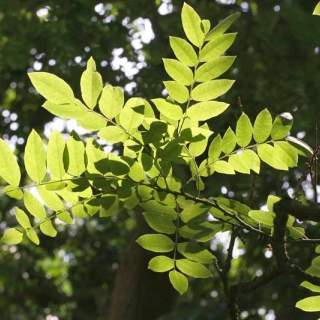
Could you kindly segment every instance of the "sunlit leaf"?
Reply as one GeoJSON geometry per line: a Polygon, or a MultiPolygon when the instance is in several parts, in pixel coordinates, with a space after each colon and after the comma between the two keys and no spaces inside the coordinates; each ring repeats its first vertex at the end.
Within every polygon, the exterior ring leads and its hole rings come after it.
{"type": "Polygon", "coordinates": [[[260,172],[260,160],[258,156],[254,151],[247,149],[242,151],[241,158],[242,158],[245,165],[255,172],[258,173],[260,172]]]}
{"type": "Polygon", "coordinates": [[[307,312],[315,312],[320,311],[320,296],[313,296],[301,300],[297,302],[295,306],[300,309],[307,312]]]}
{"type": "Polygon", "coordinates": [[[276,141],[274,145],[275,151],[278,155],[280,159],[283,163],[289,167],[294,167],[297,165],[298,161],[298,155],[295,148],[289,143],[285,141],[276,141]]]}
{"type": "Polygon", "coordinates": [[[301,286],[310,290],[310,291],[320,293],[320,286],[314,285],[307,281],[303,281],[300,285],[301,286]]]}
{"type": "Polygon", "coordinates": [[[176,259],[176,264],[179,270],[186,274],[195,278],[207,278],[212,276],[212,274],[210,270],[201,264],[197,262],[191,261],[187,259],[178,259],[177,261],[176,259]]]}
{"type": "Polygon", "coordinates": [[[79,106],[74,103],[57,104],[47,100],[42,106],[52,114],[62,118],[71,119],[76,119],[80,118],[84,116],[88,113],[88,109],[82,106],[79,106]]]}
{"type": "Polygon", "coordinates": [[[7,182],[14,187],[18,186],[20,182],[21,176],[20,169],[16,159],[15,158],[9,146],[0,138],[0,176],[7,182]]]}
{"type": "Polygon", "coordinates": [[[173,59],[163,59],[164,66],[167,73],[172,79],[184,85],[189,85],[192,83],[193,79],[193,74],[190,68],[188,67],[184,64],[177,60],[173,59]]]}
{"type": "Polygon", "coordinates": [[[171,283],[175,290],[179,292],[180,295],[184,294],[188,289],[188,280],[184,275],[179,272],[175,270],[174,270],[169,273],[169,278],[171,283]]]}
{"type": "Polygon", "coordinates": [[[110,85],[108,85],[103,88],[100,100],[99,101],[99,107],[101,111],[108,119],[112,119],[118,115],[123,107],[124,103],[124,95],[122,89],[119,87],[114,87],[110,85]]]}
{"type": "Polygon", "coordinates": [[[179,105],[164,99],[160,98],[155,98],[157,99],[152,99],[152,101],[155,105],[157,109],[158,109],[160,113],[169,118],[175,120],[180,120],[182,117],[183,113],[181,108],[179,105]]]}
{"type": "Polygon", "coordinates": [[[81,90],[82,97],[87,106],[92,110],[95,106],[102,89],[102,78],[100,74],[96,71],[96,66],[95,62],[92,57],[90,57],[87,63],[87,67],[86,69],[82,74],[80,82],[81,90]]]}
{"type": "Polygon", "coordinates": [[[187,88],[182,84],[178,82],[174,81],[164,81],[164,84],[167,90],[170,97],[174,100],[180,103],[184,103],[188,100],[189,96],[189,92],[187,88]]]}
{"type": "Polygon", "coordinates": [[[174,263],[173,259],[170,258],[165,256],[156,256],[149,261],[148,268],[155,272],[165,272],[170,270],[173,269],[174,265],[174,263]]]}
{"type": "Polygon", "coordinates": [[[160,234],[147,234],[140,236],[136,241],[140,246],[147,250],[149,250],[155,252],[169,252],[173,250],[174,248],[174,242],[168,237],[164,235],[160,234]]]}
{"type": "Polygon", "coordinates": [[[192,91],[191,96],[195,101],[206,101],[214,99],[226,93],[232,86],[234,82],[234,80],[211,80],[213,81],[208,81],[200,84],[195,87],[192,91]]]}
{"type": "Polygon", "coordinates": [[[314,152],[312,148],[307,144],[299,139],[291,136],[289,136],[285,139],[293,146],[294,146],[298,154],[304,156],[308,157],[312,157],[314,152]]]}
{"type": "Polygon", "coordinates": [[[287,135],[291,128],[293,123],[293,118],[291,114],[287,112],[286,112],[277,116],[274,121],[272,127],[271,132],[271,136],[273,140],[278,140],[283,138],[287,135]]]}
{"type": "Polygon", "coordinates": [[[274,214],[271,214],[271,213],[259,210],[252,210],[248,213],[250,217],[258,222],[270,227],[272,227],[273,226],[274,214]]]}
{"type": "Polygon", "coordinates": [[[41,244],[40,243],[39,237],[38,236],[34,229],[30,229],[28,230],[27,230],[26,234],[30,241],[31,241],[37,245],[41,244]]]}
{"type": "Polygon", "coordinates": [[[36,89],[43,97],[52,102],[57,104],[72,103],[74,102],[74,96],[73,92],[71,88],[65,81],[54,75],[49,73],[43,72],[34,72],[30,73],[27,73],[33,85],[36,89]]]}
{"type": "Polygon", "coordinates": [[[206,41],[214,39],[219,36],[223,34],[233,23],[240,15],[240,13],[236,13],[229,16],[223,20],[207,34],[205,39],[206,41]]]}
{"type": "Polygon", "coordinates": [[[180,215],[182,221],[186,223],[204,213],[209,211],[209,207],[203,204],[199,203],[195,203],[195,204],[189,206],[182,211],[180,215]]]}
{"type": "Polygon", "coordinates": [[[319,15],[320,17],[320,1],[316,6],[313,12],[313,15],[319,15]]]}
{"type": "Polygon", "coordinates": [[[47,162],[48,168],[50,172],[54,177],[61,178],[65,175],[66,172],[63,159],[65,148],[65,143],[64,139],[61,134],[61,133],[55,130],[51,134],[48,144],[47,151],[47,162]]]}
{"type": "Polygon", "coordinates": [[[252,131],[253,131],[250,119],[249,118],[245,113],[242,113],[238,121],[237,120],[236,131],[236,139],[237,143],[239,146],[244,147],[248,146],[251,141],[252,137],[252,131]]]}
{"type": "Polygon", "coordinates": [[[8,185],[1,190],[3,194],[5,194],[12,198],[19,200],[21,200],[23,197],[23,192],[15,186],[8,185]]]}
{"type": "Polygon", "coordinates": [[[229,157],[228,162],[234,170],[241,173],[248,174],[250,173],[250,168],[245,161],[242,156],[243,155],[235,154],[234,154],[229,157]]]}
{"type": "Polygon", "coordinates": [[[189,107],[187,111],[187,114],[192,120],[203,121],[210,119],[219,115],[225,111],[228,108],[229,104],[223,102],[213,101],[207,101],[203,102],[200,102],[189,107]]]}
{"type": "Polygon", "coordinates": [[[235,39],[236,35],[236,33],[231,33],[227,34],[223,34],[215,38],[207,43],[201,50],[199,56],[200,62],[205,62],[218,57],[222,54],[231,46],[235,39]]]}
{"type": "Polygon", "coordinates": [[[235,174],[235,172],[232,166],[227,162],[222,160],[219,160],[213,163],[213,168],[216,172],[224,174],[235,174]]]}
{"type": "Polygon", "coordinates": [[[122,127],[128,131],[132,130],[133,129],[137,129],[142,122],[143,122],[145,105],[144,100],[140,98],[130,98],[126,103],[124,107],[121,111],[119,115],[119,122],[122,127]]]}
{"type": "Polygon", "coordinates": [[[84,146],[78,134],[74,131],[72,131],[69,136],[67,142],[68,159],[68,163],[67,172],[72,175],[75,176],[79,176],[85,171],[84,152],[84,146]]]}
{"type": "Polygon", "coordinates": [[[31,228],[31,224],[29,218],[26,213],[22,210],[16,207],[15,208],[14,207],[15,211],[16,218],[18,222],[22,227],[22,228],[26,229],[31,228]]]}
{"type": "Polygon", "coordinates": [[[220,134],[218,134],[213,140],[210,145],[209,147],[208,154],[210,159],[214,160],[218,159],[221,153],[222,141],[220,134]]]}
{"type": "Polygon", "coordinates": [[[24,199],[23,197],[24,204],[30,214],[39,219],[42,220],[46,219],[46,212],[43,205],[34,195],[27,191],[24,191],[24,199]]]}
{"type": "Polygon", "coordinates": [[[257,146],[257,148],[258,154],[261,160],[269,165],[274,168],[280,170],[288,170],[288,166],[281,161],[278,154],[275,149],[275,148],[268,144],[262,144],[257,146]]]}
{"type": "Polygon", "coordinates": [[[179,60],[183,63],[188,66],[195,66],[197,62],[197,55],[192,46],[185,40],[181,38],[175,37],[170,37],[170,45],[174,53],[178,60],[179,60]]]}
{"type": "Polygon", "coordinates": [[[42,199],[49,208],[56,211],[63,210],[64,208],[62,200],[59,197],[54,191],[49,191],[44,187],[46,186],[38,186],[38,191],[42,199]]]}
{"type": "Polygon", "coordinates": [[[85,115],[78,118],[77,119],[77,123],[82,127],[87,130],[95,131],[100,130],[100,129],[105,127],[107,123],[107,121],[104,117],[99,114],[94,112],[95,111],[87,111],[87,112],[85,115]]]}
{"type": "Polygon", "coordinates": [[[23,233],[14,228],[11,228],[6,230],[5,231],[1,239],[2,242],[9,245],[20,244],[23,238],[23,233]]]}
{"type": "Polygon", "coordinates": [[[235,59],[235,57],[230,57],[222,56],[224,57],[219,57],[212,59],[207,62],[203,64],[196,70],[195,75],[195,80],[198,82],[203,82],[208,81],[214,79],[218,77],[224,73],[230,68],[233,63],[235,59]]]}
{"type": "Polygon", "coordinates": [[[48,219],[42,222],[41,221],[40,228],[41,232],[46,235],[51,237],[55,237],[57,234],[57,232],[55,228],[54,228],[52,223],[50,219],[49,221],[48,219]]]}
{"type": "Polygon", "coordinates": [[[190,42],[192,42],[195,46],[200,47],[203,42],[204,37],[204,33],[201,27],[201,20],[199,16],[192,7],[185,3],[184,4],[182,10],[181,16],[183,28],[186,35],[190,42]]]}
{"type": "Polygon", "coordinates": [[[254,123],[253,132],[253,137],[256,142],[260,143],[265,142],[270,135],[271,134],[272,122],[272,117],[270,113],[267,109],[265,109],[259,113],[254,123]]]}
{"type": "Polygon", "coordinates": [[[232,129],[229,127],[225,133],[222,139],[221,144],[221,150],[226,154],[227,154],[233,151],[236,145],[236,136],[232,129]]]}
{"type": "Polygon", "coordinates": [[[32,130],[28,138],[25,150],[24,159],[26,170],[30,178],[35,182],[40,183],[43,179],[46,173],[46,156],[44,146],[41,138],[35,130],[32,130]]]}

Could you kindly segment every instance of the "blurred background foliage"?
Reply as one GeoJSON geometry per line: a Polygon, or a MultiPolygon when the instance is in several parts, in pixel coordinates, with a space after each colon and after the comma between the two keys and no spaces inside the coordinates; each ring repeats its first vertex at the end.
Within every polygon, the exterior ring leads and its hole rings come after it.
{"type": "MultiPolygon", "coordinates": [[[[183,0],[130,0],[101,2],[97,0],[13,0],[0,2],[0,136],[17,147],[17,157],[22,158],[25,139],[32,127],[46,135],[57,126],[67,133],[74,124],[55,119],[41,105],[43,100],[33,89],[26,72],[42,70],[56,74],[70,84],[79,98],[79,80],[88,58],[93,56],[105,82],[124,87],[127,96],[135,95],[150,99],[165,94],[162,81],[168,78],[164,71],[162,57],[173,57],[168,40],[170,35],[183,37],[180,15],[183,0]]],[[[239,34],[235,43],[227,54],[239,56],[226,77],[237,80],[234,88],[223,98],[231,104],[225,115],[210,123],[215,133],[222,132],[229,126],[233,127],[240,114],[238,100],[240,96],[244,111],[253,119],[266,106],[274,116],[282,112],[291,112],[294,117],[293,135],[303,139],[314,148],[315,142],[315,118],[319,121],[320,47],[320,19],[311,15],[317,0],[188,0],[191,6],[214,26],[223,18],[235,12],[243,13],[231,29],[239,34]]],[[[38,247],[29,242],[17,247],[0,245],[0,313],[2,319],[91,320],[109,319],[107,315],[111,305],[112,289],[123,251],[136,224],[133,212],[121,212],[117,218],[77,220],[72,226],[59,225],[60,232],[55,239],[41,238],[42,245],[38,247]]],[[[315,315],[302,314],[294,308],[295,302],[307,293],[295,279],[281,279],[239,300],[243,319],[316,319],[315,315]]],[[[146,320],[227,319],[221,286],[218,277],[210,280],[193,280],[189,292],[182,297],[173,296],[171,306],[152,318],[137,317],[132,319],[146,320]]],[[[243,232],[232,268],[231,281],[251,279],[273,264],[266,240],[243,232]]],[[[265,166],[256,180],[253,207],[258,208],[264,205],[269,194],[292,194],[300,183],[299,178],[308,168],[302,160],[299,168],[289,173],[279,173],[265,166]]],[[[226,195],[247,203],[253,177],[238,175],[227,179],[217,176],[207,191],[208,196],[226,195]]],[[[296,244],[289,249],[294,261],[306,268],[314,253],[314,248],[303,244],[296,244]]],[[[16,204],[12,199],[1,197],[0,208],[1,219],[0,230],[16,222],[10,209],[16,204]]],[[[220,258],[225,255],[227,242],[223,237],[212,242],[211,248],[220,258]]],[[[301,184],[307,200],[313,198],[310,183],[307,179],[301,184]]],[[[311,235],[318,238],[316,226],[307,226],[311,235]]],[[[147,297],[141,304],[146,308],[150,307],[147,297]]]]}

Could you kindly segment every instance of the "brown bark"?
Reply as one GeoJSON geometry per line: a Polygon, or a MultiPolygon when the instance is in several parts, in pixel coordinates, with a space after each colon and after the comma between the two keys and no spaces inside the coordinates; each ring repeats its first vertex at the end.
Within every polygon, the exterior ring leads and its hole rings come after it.
{"type": "Polygon", "coordinates": [[[120,262],[112,294],[111,303],[107,320],[153,320],[171,310],[177,295],[169,282],[168,273],[156,273],[147,269],[149,260],[156,254],[142,249],[135,241],[141,234],[152,233],[139,212],[137,219],[137,228],[128,242],[120,262]]]}

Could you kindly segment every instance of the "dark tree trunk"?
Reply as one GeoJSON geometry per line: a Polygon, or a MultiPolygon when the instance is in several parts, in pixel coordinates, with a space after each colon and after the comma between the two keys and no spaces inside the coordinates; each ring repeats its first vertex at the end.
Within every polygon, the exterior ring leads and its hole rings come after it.
{"type": "Polygon", "coordinates": [[[140,213],[138,213],[137,220],[137,228],[128,242],[120,262],[112,294],[111,303],[107,320],[153,320],[171,310],[177,296],[169,281],[168,273],[156,273],[147,269],[149,260],[156,254],[142,249],[135,241],[141,234],[150,233],[150,228],[148,227],[140,213]]]}

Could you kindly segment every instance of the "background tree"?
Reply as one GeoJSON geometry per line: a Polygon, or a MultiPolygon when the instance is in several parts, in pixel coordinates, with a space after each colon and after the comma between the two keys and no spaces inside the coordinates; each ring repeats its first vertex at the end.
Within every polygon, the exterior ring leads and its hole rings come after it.
{"type": "MultiPolygon", "coordinates": [[[[150,18],[156,40],[142,48],[148,66],[131,78],[136,85],[133,91],[136,95],[153,98],[163,90],[159,85],[159,79],[165,79],[161,57],[170,56],[167,34],[179,35],[176,26],[179,22],[181,2],[174,3],[173,11],[164,16],[158,14],[159,3],[149,2],[126,4],[115,2],[101,15],[94,11],[93,5],[82,2],[69,4],[56,2],[34,4],[11,2],[3,6],[2,30],[1,63],[1,81],[6,95],[1,104],[5,118],[2,124],[4,138],[15,136],[12,141],[25,136],[31,127],[43,127],[39,120],[49,121],[48,112],[37,107],[41,105],[41,98],[29,94],[30,82],[25,78],[28,67],[40,68],[34,61],[42,63],[42,69],[61,75],[75,89],[82,70],[73,59],[85,62],[91,54],[98,61],[107,61],[106,73],[102,72],[104,79],[114,78],[122,87],[127,81],[121,71],[111,69],[112,49],[123,44],[122,40],[128,38],[128,43],[124,48],[123,55],[131,61],[139,61],[137,54],[130,44],[132,35],[128,35],[128,29],[121,24],[126,16],[130,16],[131,21],[141,16],[150,18]],[[35,13],[46,5],[51,6],[47,17],[39,18],[35,13]],[[109,22],[102,21],[113,13],[115,17],[109,22]],[[10,34],[15,34],[15,40],[10,40],[10,34]],[[21,40],[16,39],[21,33],[21,40]]],[[[274,114],[284,111],[299,112],[299,121],[295,125],[296,132],[306,131],[306,139],[313,145],[313,118],[308,117],[318,101],[312,84],[317,83],[316,67],[318,63],[316,34],[310,35],[309,30],[316,30],[317,20],[309,17],[315,4],[296,1],[290,4],[271,2],[260,4],[249,2],[227,5],[204,1],[200,4],[190,2],[199,13],[213,22],[235,11],[245,11],[235,30],[248,30],[246,34],[240,32],[238,39],[230,54],[242,52],[230,76],[238,80],[236,86],[226,99],[233,102],[229,117],[235,121],[239,114],[236,96],[240,96],[245,110],[253,119],[260,110],[270,105],[274,114]]],[[[4,251],[3,265],[11,275],[3,278],[3,285],[10,302],[2,300],[9,318],[20,313],[37,314],[42,305],[45,313],[55,312],[63,317],[72,317],[71,310],[75,319],[87,318],[89,313],[91,318],[94,309],[97,314],[105,314],[104,308],[108,303],[109,295],[105,294],[107,302],[100,299],[100,292],[109,292],[115,271],[118,253],[125,244],[123,237],[134,227],[134,221],[123,216],[116,229],[110,222],[93,220],[82,227],[68,230],[66,236],[60,235],[57,239],[68,255],[63,256],[66,263],[62,263],[58,252],[52,253],[53,249],[60,247],[44,239],[41,248],[20,247],[4,251]],[[38,286],[52,286],[49,302],[43,298],[43,290],[38,286]],[[29,297],[23,307],[14,302],[16,297],[29,297]],[[24,270],[17,269],[14,257],[19,257],[24,270]],[[108,272],[98,271],[94,261],[99,265],[104,264],[108,272]],[[35,269],[30,253],[40,258],[35,269]],[[61,305],[61,300],[66,300],[60,290],[69,295],[67,304],[61,305]],[[86,242],[86,249],[80,251],[78,243],[86,242]],[[111,241],[105,238],[106,229],[111,239],[119,239],[111,241]],[[89,271],[86,261],[91,261],[92,271],[89,271]],[[88,287],[88,282],[94,290],[80,290],[88,287]],[[46,279],[45,275],[53,277],[54,281],[46,279]],[[88,239],[96,239],[91,246],[88,239]],[[13,270],[17,272],[15,277],[11,274],[13,270]],[[121,230],[119,237],[115,229],[121,230]]],[[[216,306],[221,302],[217,298],[213,304],[211,296],[219,285],[195,286],[193,295],[179,301],[176,313],[184,317],[182,310],[190,311],[186,306],[190,300],[196,318],[203,313],[203,317],[215,317],[219,311],[216,306]],[[201,303],[202,307],[194,308],[201,303]]],[[[286,174],[284,184],[271,171],[265,177],[258,177],[255,202],[257,208],[266,197],[265,193],[295,186],[297,182],[286,174]],[[280,181],[276,186],[273,181],[280,181]]],[[[248,191],[248,181],[237,181],[237,189],[234,181],[228,179],[222,183],[228,192],[238,198],[248,191]]],[[[246,248],[246,253],[251,252],[258,265],[261,248],[246,248]]],[[[257,308],[264,305],[266,290],[261,295],[261,302],[257,299],[257,308]]],[[[252,301],[248,300],[243,307],[250,311],[252,301]]],[[[2,212],[13,205],[4,201],[2,212]]],[[[266,309],[279,309],[275,302],[266,309]]],[[[219,184],[212,185],[211,194],[219,192],[214,186],[219,184]]],[[[219,123],[223,130],[229,123],[219,123]]],[[[283,283],[284,290],[290,290],[288,284],[283,283]]],[[[11,215],[7,214],[5,218],[10,224],[11,215]]],[[[283,284],[278,283],[279,293],[283,284]]],[[[245,262],[239,257],[239,265],[245,262]]],[[[262,240],[262,247],[267,244],[262,240]]]]}

